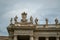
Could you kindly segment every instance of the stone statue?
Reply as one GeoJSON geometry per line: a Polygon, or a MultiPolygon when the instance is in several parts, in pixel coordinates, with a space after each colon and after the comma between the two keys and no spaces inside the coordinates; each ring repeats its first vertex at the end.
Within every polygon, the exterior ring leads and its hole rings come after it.
{"type": "Polygon", "coordinates": [[[33,17],[31,15],[30,20],[30,22],[33,23],[33,17]]]}
{"type": "Polygon", "coordinates": [[[46,28],[48,28],[48,18],[45,19],[46,23],[46,28]]]}
{"type": "Polygon", "coordinates": [[[37,24],[38,20],[38,19],[36,17],[35,22],[37,25],[38,23],[37,24]]]}
{"type": "Polygon", "coordinates": [[[22,14],[22,18],[21,21],[23,22],[27,22],[27,18],[26,20],[27,16],[27,13],[23,12],[22,14]]]}
{"type": "Polygon", "coordinates": [[[18,17],[16,15],[14,18],[15,24],[17,21],[18,17]]]}
{"type": "Polygon", "coordinates": [[[10,22],[12,25],[13,18],[12,19],[11,17],[10,22]]]}
{"type": "Polygon", "coordinates": [[[57,25],[58,23],[58,19],[56,17],[55,22],[57,25]]]}
{"type": "Polygon", "coordinates": [[[48,25],[48,18],[46,18],[45,21],[46,21],[46,25],[48,25]]]}
{"type": "Polygon", "coordinates": [[[47,21],[48,21],[48,18],[44,19],[47,21]]]}

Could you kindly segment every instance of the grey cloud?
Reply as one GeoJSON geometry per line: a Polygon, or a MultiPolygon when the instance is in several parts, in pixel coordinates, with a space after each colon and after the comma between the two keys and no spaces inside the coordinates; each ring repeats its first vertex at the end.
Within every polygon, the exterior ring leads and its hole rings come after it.
{"type": "Polygon", "coordinates": [[[38,9],[36,13],[35,12],[35,17],[36,15],[41,18],[38,18],[42,21],[45,21],[45,18],[48,18],[49,22],[50,23],[54,23],[54,19],[57,18],[59,19],[59,22],[60,20],[59,18],[60,18],[60,8],[47,8],[45,9],[38,9]],[[37,12],[38,14],[39,15],[36,14],[37,12]],[[52,20],[52,21],[51,22],[51,20],[52,20]]]}
{"type": "MultiPolygon", "coordinates": [[[[2,34],[2,35],[8,35],[6,28],[8,26],[9,23],[10,17],[12,17],[18,13],[21,12],[21,9],[22,11],[26,9],[29,9],[27,10],[28,12],[32,12],[30,14],[28,13],[29,15],[32,15],[34,17],[35,20],[35,17],[38,17],[39,18],[39,21],[43,21],[41,23],[44,23],[45,22],[45,18],[48,18],[49,19],[49,24],[50,22],[53,22],[55,17],[57,17],[60,18],[60,0],[0,0],[0,27],[2,27],[0,28],[1,30],[0,30],[1,33],[0,35],[2,34]],[[16,13],[12,11],[16,11],[16,13]],[[53,21],[50,20],[53,20],[53,21]],[[4,27],[4,30],[3,30],[4,27]],[[52,18],[51,17],[52,17],[52,18]],[[1,29],[2,28],[2,29],[1,29]]],[[[18,16],[20,17],[19,15],[17,15],[18,16]]]]}

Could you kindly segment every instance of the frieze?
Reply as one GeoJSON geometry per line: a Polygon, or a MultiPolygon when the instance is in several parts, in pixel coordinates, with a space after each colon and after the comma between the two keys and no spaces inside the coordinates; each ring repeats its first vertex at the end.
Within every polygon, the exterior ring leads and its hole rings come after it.
{"type": "Polygon", "coordinates": [[[15,30],[14,33],[14,35],[33,35],[33,30],[15,30]]]}

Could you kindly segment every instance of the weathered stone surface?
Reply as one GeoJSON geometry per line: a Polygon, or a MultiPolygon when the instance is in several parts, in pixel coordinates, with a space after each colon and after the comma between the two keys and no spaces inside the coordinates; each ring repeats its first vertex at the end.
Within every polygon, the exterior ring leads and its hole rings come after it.
{"type": "Polygon", "coordinates": [[[33,30],[15,30],[14,33],[14,35],[33,35],[33,30]]]}

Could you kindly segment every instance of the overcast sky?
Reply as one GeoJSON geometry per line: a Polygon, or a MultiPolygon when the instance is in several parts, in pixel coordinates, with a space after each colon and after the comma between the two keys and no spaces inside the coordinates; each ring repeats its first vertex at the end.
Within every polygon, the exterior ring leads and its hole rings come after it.
{"type": "Polygon", "coordinates": [[[40,25],[41,24],[45,23],[45,18],[48,18],[49,19],[49,23],[54,23],[54,19],[57,18],[58,18],[60,22],[60,0],[0,0],[0,36],[7,36],[8,34],[7,29],[6,29],[9,24],[11,16],[13,19],[15,15],[16,16],[17,15],[18,16],[18,20],[22,19],[21,18],[21,13],[25,11],[28,15],[27,14],[29,20],[30,15],[31,17],[32,15],[35,20],[36,16],[39,20],[40,25]]]}

